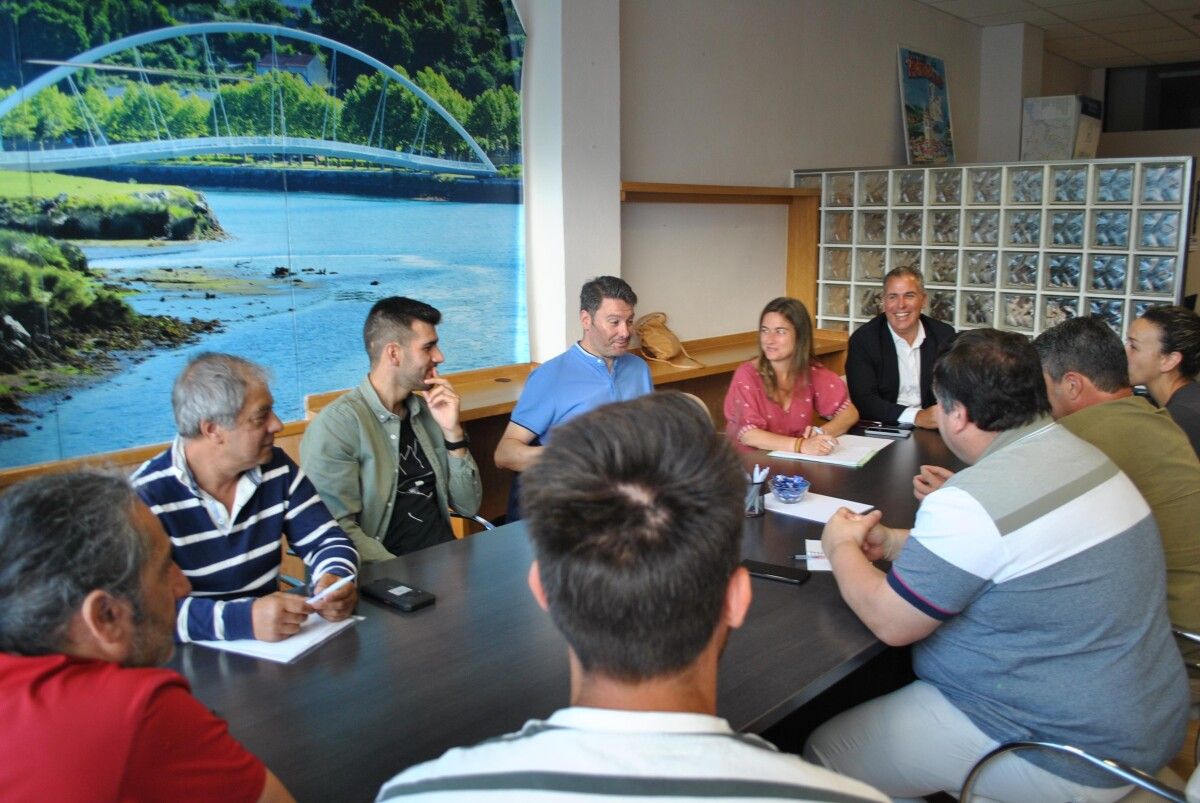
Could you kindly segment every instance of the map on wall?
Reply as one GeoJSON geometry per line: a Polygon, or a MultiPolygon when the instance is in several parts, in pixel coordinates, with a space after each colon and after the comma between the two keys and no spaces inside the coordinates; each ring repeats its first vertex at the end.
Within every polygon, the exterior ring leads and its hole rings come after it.
{"type": "Polygon", "coordinates": [[[945,63],[939,58],[902,47],[899,50],[899,79],[903,122],[905,129],[907,164],[941,164],[954,162],[954,151],[945,63]]]}
{"type": "Polygon", "coordinates": [[[1095,157],[1101,131],[1102,105],[1098,100],[1076,95],[1025,98],[1023,104],[1021,160],[1079,159],[1095,157]]]}

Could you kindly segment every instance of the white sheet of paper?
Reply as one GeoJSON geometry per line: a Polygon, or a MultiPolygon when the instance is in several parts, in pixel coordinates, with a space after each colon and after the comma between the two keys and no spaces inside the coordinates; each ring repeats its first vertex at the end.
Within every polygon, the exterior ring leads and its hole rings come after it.
{"type": "Polygon", "coordinates": [[[888,439],[845,434],[837,437],[838,447],[829,455],[822,456],[782,450],[770,451],[769,456],[779,458],[814,462],[854,467],[862,466],[881,450],[891,445],[893,441],[888,439]]]}
{"type": "Polygon", "coordinates": [[[781,502],[771,492],[765,495],[765,509],[783,514],[795,516],[826,524],[838,508],[845,506],[856,513],[863,513],[872,509],[872,505],[809,492],[800,502],[790,504],[781,502]]]}
{"type": "Polygon", "coordinates": [[[364,617],[352,616],[338,622],[328,622],[314,612],[303,623],[299,632],[281,641],[275,642],[266,642],[253,639],[198,641],[193,643],[203,646],[281,663],[290,663],[364,617]]]}
{"type": "Polygon", "coordinates": [[[824,555],[821,541],[817,539],[806,539],[805,544],[805,552],[809,557],[804,563],[810,571],[832,571],[832,567],[829,561],[824,555]]]}

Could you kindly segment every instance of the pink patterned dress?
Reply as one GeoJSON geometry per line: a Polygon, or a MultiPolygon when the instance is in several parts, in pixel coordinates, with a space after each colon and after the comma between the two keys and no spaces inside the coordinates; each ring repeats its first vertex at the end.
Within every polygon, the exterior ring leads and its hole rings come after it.
{"type": "Polygon", "coordinates": [[[806,428],[813,423],[814,411],[824,418],[831,418],[848,406],[850,402],[847,386],[838,375],[816,362],[810,364],[808,382],[803,386],[794,387],[790,408],[786,410],[769,398],[753,360],[741,365],[736,369],[724,402],[727,436],[735,442],[740,442],[741,437],[747,430],[758,429],[791,437],[800,437],[806,428]]]}

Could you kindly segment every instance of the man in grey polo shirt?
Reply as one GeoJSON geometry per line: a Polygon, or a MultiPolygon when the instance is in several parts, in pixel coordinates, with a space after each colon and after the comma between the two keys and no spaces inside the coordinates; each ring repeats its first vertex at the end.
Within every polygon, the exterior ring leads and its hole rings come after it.
{"type": "MultiPolygon", "coordinates": [[[[822,541],[844,599],[875,635],[890,645],[913,644],[914,683],[836,717],[813,733],[805,754],[830,768],[875,785],[894,798],[916,798],[939,791],[956,793],[972,764],[1000,743],[1031,739],[1069,744],[1155,772],[1181,747],[1186,725],[1189,690],[1167,618],[1163,550],[1150,509],[1127,477],[1103,453],[1052,421],[1038,354],[1024,336],[990,330],[964,332],[934,368],[933,387],[940,406],[937,425],[946,443],[969,466],[924,498],[911,531],[881,526],[879,511],[857,516],[842,508],[826,526],[822,541]],[[880,557],[894,561],[886,575],[871,564],[880,557]]],[[[1127,790],[1078,762],[1052,755],[1006,755],[982,778],[978,793],[998,800],[1117,800],[1127,790]]]]}
{"type": "Polygon", "coordinates": [[[344,531],[351,537],[363,562],[380,561],[453,539],[448,517],[450,506],[469,516],[477,512],[483,494],[477,467],[467,447],[469,443],[460,421],[460,400],[449,381],[439,376],[436,368],[444,361],[435,327],[441,320],[440,312],[428,304],[401,296],[378,300],[367,315],[362,338],[372,366],[362,383],[327,406],[309,423],[301,444],[301,466],[344,531]],[[424,399],[413,392],[425,391],[424,399]]]}

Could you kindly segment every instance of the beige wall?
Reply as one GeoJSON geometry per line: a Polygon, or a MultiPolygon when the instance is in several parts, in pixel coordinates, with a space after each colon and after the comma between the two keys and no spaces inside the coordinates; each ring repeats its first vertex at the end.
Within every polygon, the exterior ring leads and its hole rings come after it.
{"type": "MultiPolygon", "coordinates": [[[[792,169],[902,164],[905,158],[899,105],[897,51],[901,44],[942,57],[947,66],[957,159],[975,160],[978,137],[980,29],[911,0],[622,0],[620,5],[621,73],[621,173],[624,180],[774,186],[789,186],[792,169]]],[[[667,311],[673,327],[685,340],[753,329],[763,303],[784,291],[784,214],[772,207],[625,205],[622,212],[622,273],[640,294],[640,309],[667,311]]]]}
{"type": "MultiPolygon", "coordinates": [[[[981,29],[910,0],[515,0],[530,35],[525,88],[528,289],[533,359],[546,359],[578,336],[575,296],[581,279],[604,269],[625,276],[640,294],[639,311],[662,310],[684,340],[753,329],[764,301],[784,291],[785,223],[781,208],[702,205],[614,204],[619,181],[789,186],[791,170],[904,164],[897,80],[897,48],[901,44],[943,57],[948,71],[957,161],[980,160],[981,122],[1001,112],[982,89],[983,51],[981,29]]],[[[1042,54],[1041,77],[1026,92],[1103,95],[1102,72],[1086,70],[1052,54],[1042,54]]],[[[1100,155],[1200,153],[1200,136],[1193,132],[1166,141],[1148,135],[1106,135],[1100,155]]],[[[1022,51],[1020,69],[1024,87],[1034,58],[1022,51]]]]}
{"type": "Polygon", "coordinates": [[[526,240],[526,289],[531,356],[536,362],[551,358],[579,336],[578,294],[581,283],[595,274],[620,272],[619,142],[620,54],[618,30],[619,0],[516,0],[516,7],[528,36],[523,77],[524,176],[526,240]]]}
{"type": "Polygon", "coordinates": [[[1086,95],[1103,101],[1103,70],[1093,70],[1047,51],[1043,56],[1040,96],[1053,96],[1075,94],[1086,95]]]}

